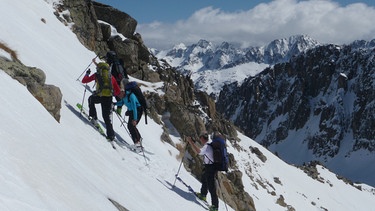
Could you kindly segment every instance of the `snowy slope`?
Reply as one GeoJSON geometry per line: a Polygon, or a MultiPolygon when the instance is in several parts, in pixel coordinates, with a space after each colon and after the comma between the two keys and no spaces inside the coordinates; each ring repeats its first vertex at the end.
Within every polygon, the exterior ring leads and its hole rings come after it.
{"type": "MultiPolygon", "coordinates": [[[[145,148],[152,153],[146,153],[147,161],[143,156],[119,147],[115,150],[94,130],[79,118],[79,114],[74,105],[82,101],[84,86],[76,79],[90,63],[95,54],[83,47],[68,27],[59,22],[53,14],[53,1],[35,0],[5,0],[0,8],[0,19],[4,22],[0,26],[0,40],[18,52],[18,57],[25,65],[38,67],[46,73],[47,79],[46,83],[59,86],[63,94],[61,114],[61,122],[57,123],[39,102],[19,83],[0,70],[2,93],[0,97],[1,106],[0,113],[0,210],[117,210],[107,198],[111,198],[130,210],[204,210],[181,183],[177,181],[175,188],[171,188],[180,163],[177,158],[179,153],[174,147],[161,141],[162,126],[149,119],[147,126],[142,120],[138,128],[143,135],[145,148]],[[47,23],[41,22],[42,17],[47,23]]],[[[243,150],[239,151],[231,146],[227,149],[237,157],[237,166],[244,172],[243,181],[246,190],[252,196],[257,210],[286,210],[275,202],[282,194],[286,203],[298,210],[375,210],[375,201],[374,190],[370,187],[362,185],[362,191],[346,184],[325,169],[319,168],[324,183],[311,179],[300,170],[283,162],[247,137],[240,136],[243,150]],[[249,152],[249,146],[258,147],[267,158],[267,162],[262,162],[253,154],[249,152]],[[276,183],[276,176],[281,182],[276,183]]],[[[182,167],[179,175],[198,191],[201,184],[182,167]]],[[[114,116],[114,128],[119,138],[131,142],[130,137],[114,116]]],[[[160,84],[143,83],[149,86],[142,88],[159,92],[160,84]]],[[[173,142],[178,143],[180,138],[171,136],[173,142]]],[[[0,50],[0,55],[9,58],[8,54],[0,50]]],[[[220,210],[226,210],[224,204],[220,201],[220,210]]],[[[86,108],[88,94],[84,97],[86,108]]]]}
{"type": "MultiPolygon", "coordinates": [[[[194,202],[184,186],[177,184],[177,188],[172,190],[168,183],[172,184],[180,162],[175,158],[179,152],[167,144],[162,143],[159,139],[162,132],[161,126],[149,120],[148,125],[140,124],[140,130],[144,138],[144,145],[154,155],[145,155],[150,159],[146,165],[143,157],[135,154],[126,149],[113,150],[107,142],[94,130],[78,117],[78,113],[74,105],[82,100],[84,88],[76,79],[96,55],[83,47],[69,28],[57,21],[51,6],[42,0],[32,1],[7,1],[6,6],[0,9],[1,19],[9,23],[0,25],[1,40],[18,53],[19,58],[25,65],[38,67],[45,71],[47,78],[47,83],[57,85],[63,93],[63,104],[61,112],[61,124],[57,123],[38,101],[20,84],[1,71],[1,87],[3,91],[0,116],[1,156],[0,174],[1,178],[0,210],[116,210],[107,198],[112,198],[130,210],[176,210],[182,206],[190,210],[199,209],[200,205],[194,202]],[[42,23],[41,18],[46,19],[46,24],[42,23]],[[171,200],[179,203],[167,203],[171,200]],[[149,129],[153,133],[146,133],[149,129]]],[[[129,143],[130,137],[114,116],[115,131],[129,143]]],[[[198,181],[182,170],[181,176],[196,189],[200,186],[198,181]]],[[[88,93],[84,102],[87,106],[88,93]]]]}

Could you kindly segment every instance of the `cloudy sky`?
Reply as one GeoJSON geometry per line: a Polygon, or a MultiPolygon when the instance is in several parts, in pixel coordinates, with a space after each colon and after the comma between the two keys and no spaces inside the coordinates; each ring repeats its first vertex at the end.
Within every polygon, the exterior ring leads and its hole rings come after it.
{"type": "Polygon", "coordinates": [[[287,0],[262,1],[256,0],[199,0],[187,1],[165,0],[158,1],[150,0],[135,1],[129,0],[96,0],[99,2],[107,4],[127,13],[138,21],[137,31],[141,34],[147,46],[160,49],[168,49],[179,43],[191,44],[203,39],[216,43],[220,43],[224,41],[235,42],[244,46],[258,46],[266,44],[275,39],[283,38],[298,34],[305,34],[323,43],[346,44],[358,39],[370,40],[375,38],[375,0],[340,0],[336,1],[324,0],[309,0],[305,1],[287,0]]]}

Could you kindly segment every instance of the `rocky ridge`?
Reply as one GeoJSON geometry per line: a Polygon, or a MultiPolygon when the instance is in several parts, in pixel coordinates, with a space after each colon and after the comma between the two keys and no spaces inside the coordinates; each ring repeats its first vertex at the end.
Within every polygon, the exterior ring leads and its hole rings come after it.
{"type": "MultiPolygon", "coordinates": [[[[374,134],[375,123],[374,119],[375,99],[374,85],[375,73],[374,51],[375,39],[369,42],[363,41],[357,41],[350,45],[341,46],[335,45],[326,45],[317,47],[290,59],[288,62],[276,64],[273,68],[267,68],[256,76],[247,78],[241,85],[234,83],[224,86],[216,103],[218,111],[243,130],[245,134],[270,149],[288,162],[299,164],[313,160],[319,160],[333,171],[338,172],[343,169],[336,169],[328,164],[335,159],[350,160],[350,155],[363,150],[372,154],[375,150],[374,134]],[[281,146],[292,142],[297,144],[289,144],[289,153],[298,150],[305,151],[305,156],[298,158],[292,158],[281,146]]],[[[374,186],[375,182],[370,176],[361,181],[374,186]]],[[[363,171],[372,171],[365,167],[367,162],[357,163],[363,171]]],[[[348,172],[353,166],[348,166],[348,172]]],[[[351,178],[356,181],[361,179],[351,178]]]]}

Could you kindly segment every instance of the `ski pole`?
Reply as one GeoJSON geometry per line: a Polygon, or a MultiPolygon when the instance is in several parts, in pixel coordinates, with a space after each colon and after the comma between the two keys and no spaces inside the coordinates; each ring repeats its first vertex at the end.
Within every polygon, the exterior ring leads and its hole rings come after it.
{"type": "Polygon", "coordinates": [[[142,143],[142,138],[143,140],[142,136],[140,139],[140,145],[142,150],[143,156],[145,160],[146,166],[148,165],[144,150],[142,143]]]}
{"type": "Polygon", "coordinates": [[[125,127],[124,122],[127,122],[121,117],[120,116],[117,112],[115,112],[121,123],[121,124],[120,128],[123,124],[124,126],[124,127],[130,138],[131,138],[131,135],[127,128],[125,127]]]}
{"type": "Polygon", "coordinates": [[[84,102],[85,97],[87,88],[87,82],[85,85],[84,93],[81,105],[82,105],[81,109],[80,110],[80,116],[82,116],[82,113],[84,102]]]}
{"type": "MultiPolygon", "coordinates": [[[[140,135],[138,128],[137,129],[135,125],[134,127],[136,131],[137,139],[138,141],[139,139],[140,146],[142,150],[143,156],[145,160],[146,166],[148,165],[147,160],[145,155],[144,150],[142,143],[142,139],[143,139],[140,135]]],[[[133,122],[128,122],[128,124],[131,123],[133,122]]]]}
{"type": "Polygon", "coordinates": [[[189,143],[188,141],[185,147],[183,152],[184,154],[182,158],[181,157],[181,161],[177,172],[175,176],[175,180],[173,184],[172,189],[174,187],[178,176],[183,162],[184,156],[185,158],[185,153],[189,144],[189,143]]]}
{"type": "MultiPolygon", "coordinates": [[[[84,74],[91,65],[93,62],[92,60],[90,63],[80,75],[76,80],[77,81],[78,81],[80,77],[84,74]]],[[[98,56],[98,55],[94,58],[96,59],[98,56]]]]}
{"type": "MultiPolygon", "coordinates": [[[[128,134],[130,138],[132,138],[130,133],[126,127],[125,128],[124,122],[127,123],[125,119],[121,117],[118,113],[113,110],[111,111],[113,111],[117,114],[116,115],[119,119],[121,123],[120,127],[124,125],[124,127],[128,134]]],[[[142,137],[140,137],[140,144],[143,154],[144,159],[145,159],[146,164],[147,166],[147,161],[144,151],[142,143],[142,137]]]]}
{"type": "Polygon", "coordinates": [[[221,189],[220,183],[217,177],[217,173],[216,172],[215,180],[218,185],[220,191],[223,199],[223,201],[225,205],[227,211],[228,211],[227,204],[226,204],[224,195],[221,189]]]}
{"type": "MultiPolygon", "coordinates": [[[[121,122],[120,128],[122,126],[126,127],[125,126],[124,122],[125,123],[128,124],[128,122],[122,117],[118,115],[121,122]]],[[[116,113],[117,113],[117,112],[116,111],[116,113]]]]}
{"type": "Polygon", "coordinates": [[[147,110],[148,109],[144,108],[145,118],[145,123],[147,126],[148,121],[147,123],[147,110]]]}

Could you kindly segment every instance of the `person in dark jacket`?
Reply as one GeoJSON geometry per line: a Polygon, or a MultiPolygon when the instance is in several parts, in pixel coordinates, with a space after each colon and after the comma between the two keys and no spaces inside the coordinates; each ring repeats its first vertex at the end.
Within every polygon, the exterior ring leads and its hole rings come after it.
{"type": "Polygon", "coordinates": [[[109,65],[104,62],[96,63],[95,58],[91,61],[96,65],[97,72],[91,75],[90,76],[91,71],[88,70],[82,80],[82,83],[88,83],[92,81],[96,81],[96,91],[88,98],[89,110],[89,117],[91,118],[91,122],[97,127],[99,126],[95,104],[101,104],[102,116],[106,126],[106,133],[108,141],[113,141],[115,137],[112,123],[111,119],[112,109],[112,100],[113,96],[118,96],[120,93],[120,88],[117,83],[115,78],[109,73],[108,78],[108,82],[106,82],[111,84],[109,85],[100,85],[105,83],[99,83],[100,76],[99,78],[98,72],[101,68],[109,70],[109,65]]]}
{"type": "MultiPolygon", "coordinates": [[[[125,66],[124,61],[123,59],[119,59],[115,51],[108,51],[106,55],[106,61],[109,65],[111,70],[111,73],[115,78],[117,82],[117,83],[120,87],[121,91],[125,90],[124,89],[122,81],[125,80],[129,80],[129,79],[125,66]]],[[[121,117],[122,106],[118,106],[116,110],[116,111],[121,117]]],[[[116,100],[116,101],[120,101],[122,99],[118,96],[115,96],[116,100]]]]}

